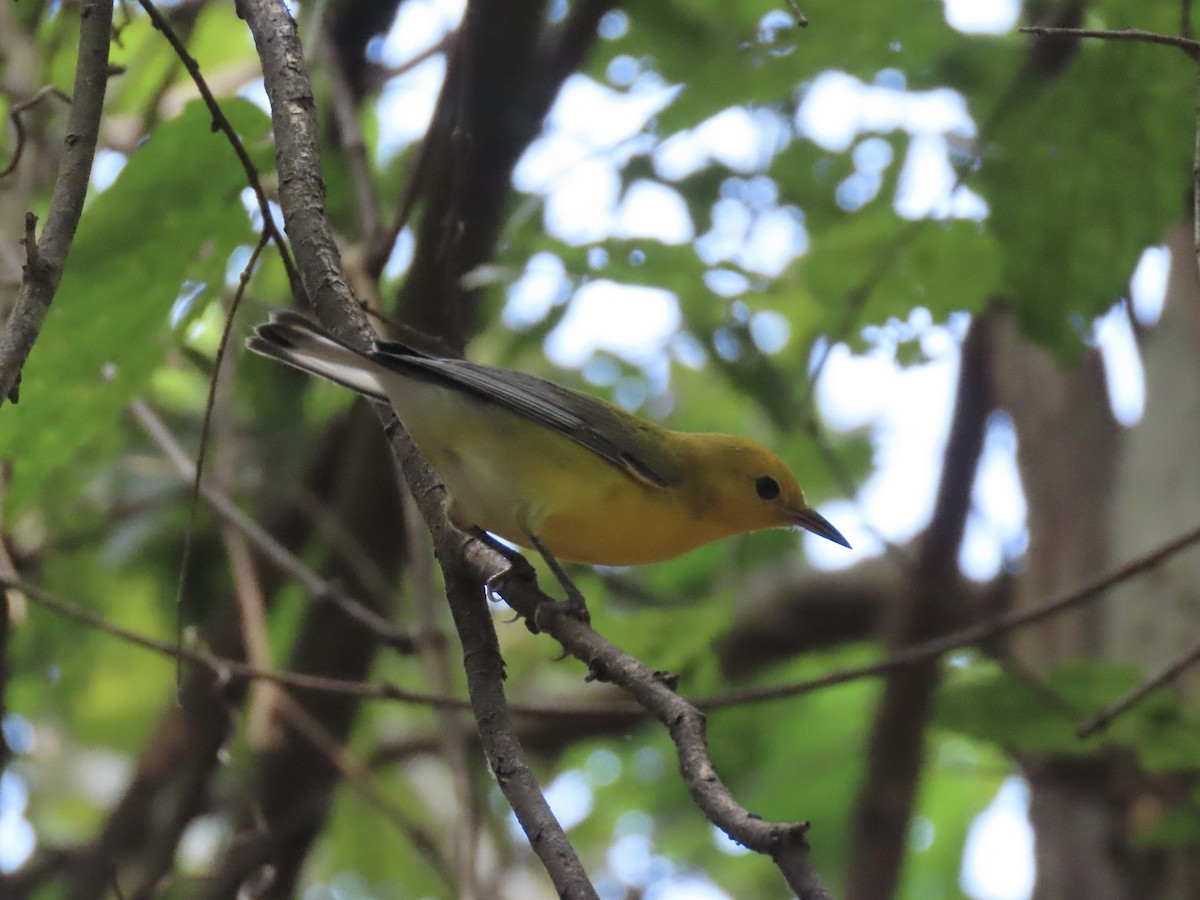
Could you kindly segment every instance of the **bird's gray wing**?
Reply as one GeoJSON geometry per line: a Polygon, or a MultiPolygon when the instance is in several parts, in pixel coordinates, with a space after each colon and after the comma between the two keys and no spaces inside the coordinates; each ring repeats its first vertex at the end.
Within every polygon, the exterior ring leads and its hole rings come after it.
{"type": "Polygon", "coordinates": [[[532,421],[558,431],[642,482],[661,488],[676,486],[683,482],[679,460],[657,440],[659,427],[629,416],[605,401],[523,372],[458,360],[430,356],[398,342],[378,341],[369,356],[379,364],[403,374],[436,382],[469,392],[484,401],[495,404],[532,421]]]}

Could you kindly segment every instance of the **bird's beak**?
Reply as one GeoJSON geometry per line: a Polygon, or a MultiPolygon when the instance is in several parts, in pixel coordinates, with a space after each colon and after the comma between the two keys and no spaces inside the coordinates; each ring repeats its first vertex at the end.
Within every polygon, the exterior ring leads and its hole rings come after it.
{"type": "Polygon", "coordinates": [[[791,513],[791,519],[792,523],[819,536],[850,549],[851,546],[844,536],[827,520],[812,508],[806,508],[791,513]]]}

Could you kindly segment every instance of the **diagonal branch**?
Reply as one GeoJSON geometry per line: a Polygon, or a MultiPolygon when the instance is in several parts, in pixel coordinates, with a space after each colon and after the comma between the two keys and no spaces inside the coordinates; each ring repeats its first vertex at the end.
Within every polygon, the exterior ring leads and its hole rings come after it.
{"type": "MultiPolygon", "coordinates": [[[[807,823],[769,823],[740,806],[716,772],[708,750],[705,715],[674,691],[670,677],[655,671],[606,640],[585,623],[563,611],[565,605],[554,602],[517,574],[504,579],[502,591],[506,601],[525,619],[558,640],[566,651],[588,665],[594,679],[616,683],[668,729],[675,745],[682,776],[693,800],[707,818],[739,844],[772,858],[799,900],[824,900],[830,896],[808,860],[807,823]]],[[[466,549],[466,560],[479,578],[504,566],[495,550],[472,539],[466,549]]]]}
{"type": "Polygon", "coordinates": [[[82,211],[96,149],[107,83],[110,40],[113,10],[112,0],[82,0],[80,7],[81,30],[74,90],[65,139],[65,146],[46,223],[36,247],[27,247],[29,261],[12,311],[0,340],[0,407],[7,398],[16,403],[21,371],[37,338],[59,284],[82,211]]]}
{"type": "MultiPolygon", "coordinates": [[[[502,788],[561,897],[595,897],[575,853],[550,812],[525,762],[503,696],[503,665],[481,587],[508,568],[508,561],[449,525],[442,505],[443,489],[390,409],[377,408],[404,475],[432,535],[436,554],[443,567],[451,609],[462,640],[470,695],[485,752],[502,788]]],[[[324,191],[317,162],[316,126],[311,91],[292,22],[281,5],[270,0],[240,0],[239,11],[250,27],[260,51],[275,128],[284,220],[319,318],[338,335],[363,347],[369,334],[364,320],[342,277],[336,246],[322,213],[324,191]]],[[[529,620],[558,638],[565,648],[629,691],[671,729],[677,743],[681,766],[697,801],[710,817],[741,843],[773,856],[794,891],[806,900],[829,896],[808,864],[803,825],[765,824],[738,806],[715,774],[706,748],[703,717],[663,684],[649,668],[618,650],[582,623],[562,615],[555,604],[533,586],[513,577],[506,586],[507,600],[529,620]]],[[[405,291],[417,289],[411,274],[405,291]]],[[[434,292],[438,296],[453,296],[454,291],[434,292]]]]}
{"type": "Polygon", "coordinates": [[[213,118],[213,126],[225,135],[245,172],[248,184],[254,192],[263,221],[263,231],[275,244],[286,272],[293,295],[297,297],[303,296],[302,289],[296,267],[283,236],[277,228],[267,195],[258,172],[239,136],[217,102],[200,70],[199,65],[166,19],[149,0],[138,0],[157,30],[162,33],[191,77],[213,118]]]}
{"type": "Polygon", "coordinates": [[[1193,59],[1200,59],[1200,42],[1188,37],[1149,32],[1130,27],[1116,30],[1101,30],[1074,28],[1039,26],[1027,26],[1017,29],[1021,32],[1038,36],[1086,38],[1108,40],[1123,40],[1171,46],[1181,50],[1193,59]]]}
{"type": "MultiPolygon", "coordinates": [[[[295,249],[301,276],[319,320],[338,336],[358,346],[367,346],[371,331],[342,274],[340,253],[324,212],[325,191],[319,163],[319,144],[315,105],[295,24],[284,5],[276,0],[238,0],[237,9],[250,28],[262,63],[265,86],[271,106],[285,227],[295,249]]],[[[471,584],[456,563],[462,556],[437,535],[452,533],[440,504],[425,504],[420,508],[435,529],[435,546],[446,576],[448,598],[462,639],[470,696],[490,764],[542,862],[562,897],[596,897],[578,858],[542,796],[524,758],[504,704],[503,669],[490,616],[478,580],[471,584]]],[[[419,503],[441,487],[388,407],[375,406],[408,483],[419,503]]]]}
{"type": "Polygon", "coordinates": [[[840,670],[806,681],[726,692],[697,702],[702,709],[713,710],[784,699],[864,678],[874,677],[939,657],[951,651],[990,642],[1013,631],[1032,625],[1096,600],[1109,588],[1155,568],[1171,557],[1200,543],[1200,526],[1196,526],[1146,553],[1081,585],[1056,594],[1035,605],[1010,611],[955,631],[892,651],[886,658],[870,664],[840,670]]]}
{"type": "MultiPolygon", "coordinates": [[[[377,638],[399,652],[410,653],[415,652],[417,640],[412,634],[398,629],[364,602],[353,597],[331,580],[323,578],[306,565],[300,558],[240,509],[228,496],[206,479],[200,479],[198,487],[199,493],[219,519],[238,530],[252,546],[281,571],[304,587],[312,598],[331,601],[349,617],[367,629],[377,638]]],[[[196,476],[196,466],[156,413],[143,400],[135,400],[129,408],[141,427],[172,464],[183,482],[192,484],[196,476]]]]}

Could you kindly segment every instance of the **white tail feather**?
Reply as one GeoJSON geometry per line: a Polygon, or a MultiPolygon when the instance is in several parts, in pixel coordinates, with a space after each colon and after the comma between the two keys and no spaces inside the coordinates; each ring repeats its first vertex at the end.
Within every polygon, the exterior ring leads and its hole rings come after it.
{"type": "Polygon", "coordinates": [[[294,313],[282,313],[272,317],[271,321],[258,327],[246,343],[247,347],[256,353],[276,359],[302,371],[316,375],[363,394],[386,402],[388,398],[380,377],[386,370],[366,355],[324,333],[306,319],[294,313]]]}

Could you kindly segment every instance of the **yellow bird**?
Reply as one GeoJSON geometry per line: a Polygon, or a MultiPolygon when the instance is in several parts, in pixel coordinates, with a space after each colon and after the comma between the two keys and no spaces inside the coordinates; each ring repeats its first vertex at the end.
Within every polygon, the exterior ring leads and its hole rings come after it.
{"type": "Polygon", "coordinates": [[[249,349],[385,402],[389,402],[447,488],[451,501],[448,514],[459,527],[482,529],[517,545],[539,550],[558,575],[554,559],[610,566],[630,566],[666,560],[723,537],[774,527],[800,527],[849,548],[842,534],[807,504],[797,479],[779,457],[752,440],[725,434],[676,432],[640,419],[600,399],[518,371],[427,355],[400,343],[377,341],[367,353],[347,346],[298,313],[279,312],[247,339],[249,349]]]}

